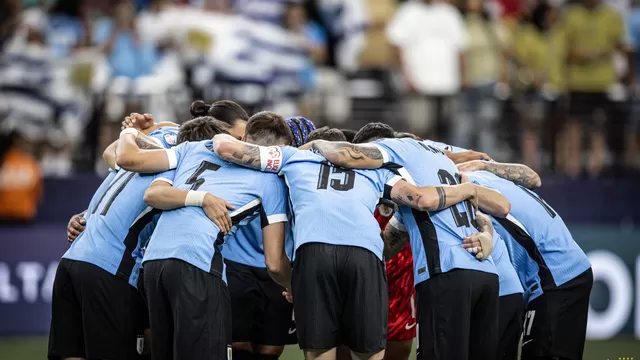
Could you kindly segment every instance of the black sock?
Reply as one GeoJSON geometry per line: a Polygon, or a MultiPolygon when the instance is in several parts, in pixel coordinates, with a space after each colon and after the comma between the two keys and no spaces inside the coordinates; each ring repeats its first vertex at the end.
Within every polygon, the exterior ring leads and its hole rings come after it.
{"type": "Polygon", "coordinates": [[[243,350],[237,349],[233,349],[232,352],[232,356],[233,360],[253,360],[253,357],[255,355],[250,352],[243,350]]]}
{"type": "Polygon", "coordinates": [[[253,359],[256,360],[277,360],[279,359],[279,355],[275,355],[259,354],[254,354],[253,359]]]}

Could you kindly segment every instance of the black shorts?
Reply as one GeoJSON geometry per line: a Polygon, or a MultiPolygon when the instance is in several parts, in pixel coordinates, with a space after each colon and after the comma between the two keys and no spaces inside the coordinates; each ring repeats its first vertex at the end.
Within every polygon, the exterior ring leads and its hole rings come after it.
{"type": "Polygon", "coordinates": [[[444,273],[438,274],[416,286],[417,302],[417,360],[492,360],[496,358],[498,323],[498,308],[499,286],[498,275],[474,270],[457,269],[444,273]]]}
{"type": "Polygon", "coordinates": [[[522,360],[544,357],[558,357],[576,360],[582,359],[585,341],[590,294],[593,283],[593,274],[591,268],[572,280],[556,288],[547,290],[539,297],[531,301],[527,306],[523,325],[522,360]]]}
{"type": "Polygon", "coordinates": [[[289,303],[282,294],[285,289],[273,281],[266,268],[257,268],[225,260],[227,280],[231,300],[232,318],[232,342],[251,342],[256,344],[277,346],[297,343],[296,327],[293,318],[293,304],[289,303]]]}
{"type": "Polygon", "coordinates": [[[378,352],[386,347],[388,307],[388,295],[386,275],[384,264],[377,256],[368,250],[359,247],[318,243],[308,243],[297,248],[292,277],[292,284],[295,318],[300,348],[306,350],[331,349],[343,344],[355,352],[364,353],[378,352]]]}
{"type": "Polygon", "coordinates": [[[154,360],[171,359],[204,359],[221,360],[230,358],[231,348],[231,309],[227,287],[221,278],[180,260],[174,259],[148,261],[144,265],[144,282],[149,311],[152,343],[151,350],[154,360]]]}
{"type": "Polygon", "coordinates": [[[595,92],[591,93],[587,92],[571,92],[569,95],[569,111],[571,116],[576,120],[597,127],[601,127],[604,125],[604,121],[611,120],[614,115],[615,103],[609,99],[606,92],[595,92]],[[604,114],[605,118],[597,118],[596,115],[599,111],[604,114]]]}
{"type": "Polygon", "coordinates": [[[518,348],[522,332],[522,324],[525,305],[522,292],[499,297],[498,324],[498,331],[497,360],[517,360],[518,356],[518,348]]]}
{"type": "Polygon", "coordinates": [[[61,258],[57,270],[53,288],[52,305],[52,314],[49,339],[48,359],[61,359],[71,357],[98,359],[138,359],[143,349],[144,321],[147,310],[140,293],[125,280],[108,272],[93,264],[61,258]]]}

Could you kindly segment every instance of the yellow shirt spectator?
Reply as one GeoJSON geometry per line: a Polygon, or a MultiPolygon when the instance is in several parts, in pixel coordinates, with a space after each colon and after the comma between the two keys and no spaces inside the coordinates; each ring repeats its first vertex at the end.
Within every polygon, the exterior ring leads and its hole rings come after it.
{"type": "Polygon", "coordinates": [[[511,54],[514,63],[511,75],[511,83],[515,90],[523,90],[532,85],[534,81],[546,64],[546,46],[542,36],[538,30],[533,24],[527,23],[521,23],[515,28],[512,41],[511,54]]]}
{"type": "Polygon", "coordinates": [[[568,87],[570,91],[587,92],[604,92],[618,80],[615,69],[613,56],[618,46],[623,43],[624,35],[624,25],[617,12],[609,4],[601,3],[591,8],[581,5],[575,5],[568,8],[563,22],[563,26],[566,36],[568,87]]]}
{"type": "Polygon", "coordinates": [[[507,42],[506,32],[500,22],[488,20],[484,19],[481,14],[467,14],[466,22],[468,33],[468,46],[465,52],[466,57],[465,62],[467,80],[469,85],[474,86],[487,84],[499,81],[501,75],[502,53],[507,42]]]}

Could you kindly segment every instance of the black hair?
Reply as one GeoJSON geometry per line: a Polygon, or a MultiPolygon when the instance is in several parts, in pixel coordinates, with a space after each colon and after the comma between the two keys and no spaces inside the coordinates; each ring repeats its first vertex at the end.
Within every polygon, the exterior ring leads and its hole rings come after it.
{"type": "Polygon", "coordinates": [[[70,17],[80,17],[81,4],[81,0],[57,0],[50,9],[50,13],[55,14],[66,15],[70,17]]]}
{"type": "Polygon", "coordinates": [[[204,116],[189,120],[182,125],[177,136],[177,143],[179,144],[183,142],[194,141],[201,141],[210,139],[219,134],[228,134],[227,130],[231,125],[208,116],[204,116]]]}
{"type": "Polygon", "coordinates": [[[370,142],[378,139],[385,138],[395,138],[395,133],[392,127],[386,124],[378,122],[369,123],[364,126],[358,131],[354,137],[353,142],[354,144],[370,142]]]}
{"type": "Polygon", "coordinates": [[[291,129],[282,116],[276,113],[267,111],[263,111],[253,115],[249,120],[247,124],[245,134],[246,132],[247,141],[259,145],[268,146],[282,144],[291,144],[294,139],[291,129]]]}
{"type": "Polygon", "coordinates": [[[532,11],[530,20],[533,25],[538,29],[538,31],[544,32],[548,27],[546,23],[547,16],[550,10],[552,10],[550,5],[543,1],[537,4],[532,11]]]}
{"type": "Polygon", "coordinates": [[[415,140],[422,141],[423,139],[416,135],[411,133],[405,132],[396,132],[395,135],[396,138],[410,138],[415,140]]]}
{"type": "Polygon", "coordinates": [[[351,142],[352,143],[357,131],[350,129],[341,129],[345,137],[347,142],[351,142]]]}
{"type": "Polygon", "coordinates": [[[191,105],[189,111],[193,118],[205,116],[209,116],[233,126],[237,120],[242,120],[247,121],[249,117],[246,111],[237,103],[229,100],[223,100],[208,104],[201,100],[196,100],[191,105]]]}
{"type": "Polygon", "coordinates": [[[331,128],[327,126],[325,126],[315,130],[311,132],[307,138],[307,143],[315,140],[338,141],[346,141],[346,138],[344,134],[341,130],[335,128],[331,128]]]}

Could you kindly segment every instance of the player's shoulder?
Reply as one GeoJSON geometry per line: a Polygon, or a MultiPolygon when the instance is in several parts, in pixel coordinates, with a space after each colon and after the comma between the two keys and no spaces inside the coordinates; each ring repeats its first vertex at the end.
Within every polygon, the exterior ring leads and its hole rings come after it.
{"type": "Polygon", "coordinates": [[[162,127],[148,134],[148,136],[154,139],[159,141],[163,147],[168,148],[172,147],[177,145],[177,136],[179,131],[179,127],[162,127]]]}

